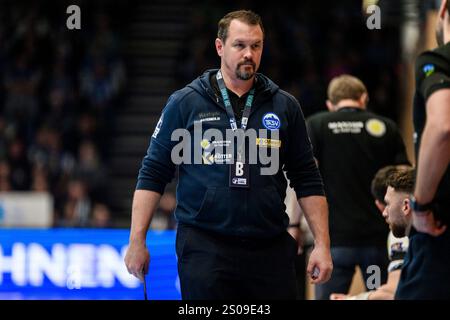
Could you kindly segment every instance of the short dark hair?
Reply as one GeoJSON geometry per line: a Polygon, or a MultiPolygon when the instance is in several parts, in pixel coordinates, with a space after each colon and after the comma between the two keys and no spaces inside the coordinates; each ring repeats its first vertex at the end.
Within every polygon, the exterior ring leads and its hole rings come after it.
{"type": "Polygon", "coordinates": [[[399,169],[395,166],[393,165],[389,165],[380,169],[379,169],[372,180],[371,185],[371,192],[374,199],[379,201],[384,204],[385,204],[384,197],[386,193],[387,187],[386,183],[389,176],[390,176],[398,170],[399,169]]]}
{"type": "Polygon", "coordinates": [[[250,10],[237,10],[239,11],[234,11],[227,14],[219,21],[218,26],[218,30],[217,37],[225,43],[226,39],[227,39],[229,27],[232,20],[238,20],[252,26],[259,25],[264,35],[264,30],[263,26],[262,21],[259,15],[250,10]]]}
{"type": "Polygon", "coordinates": [[[386,185],[391,187],[396,191],[403,192],[411,194],[414,190],[415,180],[415,170],[411,168],[412,169],[408,169],[395,172],[387,178],[386,185]]]}

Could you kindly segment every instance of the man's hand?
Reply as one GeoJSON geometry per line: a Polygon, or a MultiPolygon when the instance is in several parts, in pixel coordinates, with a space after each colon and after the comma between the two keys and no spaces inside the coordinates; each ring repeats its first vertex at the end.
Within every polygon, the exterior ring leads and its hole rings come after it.
{"type": "Polygon", "coordinates": [[[307,272],[311,278],[311,284],[320,284],[325,282],[330,279],[333,267],[331,255],[329,247],[325,246],[316,246],[311,253],[308,264],[307,272]]]}
{"type": "MultiPolygon", "coordinates": [[[[356,295],[350,295],[339,293],[332,293],[330,296],[330,300],[379,300],[377,299],[372,299],[372,296],[375,291],[367,291],[356,295]]],[[[384,301],[383,297],[379,299],[384,301]]],[[[393,295],[392,297],[390,300],[394,299],[393,298],[393,295]]]]}
{"type": "Polygon", "coordinates": [[[350,295],[339,293],[332,293],[330,296],[330,300],[347,300],[349,296],[350,295]]]}
{"type": "Polygon", "coordinates": [[[142,282],[144,282],[144,275],[148,273],[148,269],[150,261],[150,256],[149,252],[147,248],[143,242],[130,242],[126,255],[124,260],[127,268],[128,272],[137,278],[142,282]]]}
{"type": "Polygon", "coordinates": [[[133,197],[132,214],[132,219],[130,235],[129,246],[124,261],[129,273],[144,282],[144,275],[147,274],[150,261],[150,255],[146,246],[146,235],[154,213],[161,197],[161,194],[153,191],[145,190],[136,190],[133,197]]]}
{"type": "Polygon", "coordinates": [[[417,213],[413,211],[413,225],[415,229],[419,232],[426,233],[436,237],[441,235],[446,231],[447,226],[442,224],[441,222],[435,219],[433,212],[427,211],[426,213],[424,212],[417,213]]]}

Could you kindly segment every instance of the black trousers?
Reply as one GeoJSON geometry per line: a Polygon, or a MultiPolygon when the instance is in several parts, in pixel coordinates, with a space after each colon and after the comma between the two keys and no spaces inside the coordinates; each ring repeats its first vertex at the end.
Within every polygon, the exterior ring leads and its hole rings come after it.
{"type": "Polygon", "coordinates": [[[220,235],[195,228],[181,225],[177,229],[176,246],[182,300],[199,300],[212,299],[216,300],[231,299],[298,299],[298,293],[294,262],[297,249],[297,242],[286,232],[273,239],[266,240],[246,239],[220,235]]]}

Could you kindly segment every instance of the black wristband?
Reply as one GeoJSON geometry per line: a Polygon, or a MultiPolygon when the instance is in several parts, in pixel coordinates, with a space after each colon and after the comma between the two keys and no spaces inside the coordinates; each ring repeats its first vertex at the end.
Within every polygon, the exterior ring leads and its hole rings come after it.
{"type": "Polygon", "coordinates": [[[417,213],[420,215],[424,215],[428,214],[428,211],[433,211],[433,207],[434,203],[432,202],[431,202],[424,204],[419,204],[413,194],[410,197],[410,205],[412,210],[417,214],[417,213]]]}
{"type": "Polygon", "coordinates": [[[296,223],[292,224],[289,224],[288,228],[299,228],[300,227],[300,223],[296,223]]]}

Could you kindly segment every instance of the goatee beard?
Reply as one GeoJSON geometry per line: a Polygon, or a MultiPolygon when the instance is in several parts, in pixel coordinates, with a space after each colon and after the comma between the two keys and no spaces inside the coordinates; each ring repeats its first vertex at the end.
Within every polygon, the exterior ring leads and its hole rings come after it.
{"type": "Polygon", "coordinates": [[[254,72],[241,72],[240,70],[236,70],[236,77],[241,80],[249,80],[254,76],[254,72]]]}
{"type": "Polygon", "coordinates": [[[254,76],[256,68],[256,66],[254,62],[250,60],[248,60],[246,61],[238,64],[235,73],[237,78],[241,80],[249,80],[254,76]],[[252,71],[241,71],[241,66],[250,66],[252,67],[252,71]]]}

